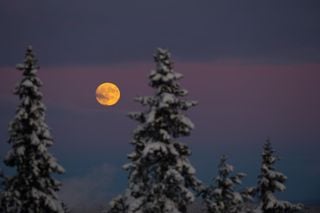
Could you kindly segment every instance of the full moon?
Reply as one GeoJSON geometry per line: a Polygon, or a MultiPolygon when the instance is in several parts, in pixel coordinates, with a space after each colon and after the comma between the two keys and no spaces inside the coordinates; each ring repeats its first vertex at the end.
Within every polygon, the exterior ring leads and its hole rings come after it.
{"type": "Polygon", "coordinates": [[[103,83],[98,86],[96,90],[96,99],[98,102],[99,103],[104,106],[110,106],[114,105],[119,101],[120,97],[120,91],[118,87],[114,84],[109,82],[105,83],[103,83]]]}

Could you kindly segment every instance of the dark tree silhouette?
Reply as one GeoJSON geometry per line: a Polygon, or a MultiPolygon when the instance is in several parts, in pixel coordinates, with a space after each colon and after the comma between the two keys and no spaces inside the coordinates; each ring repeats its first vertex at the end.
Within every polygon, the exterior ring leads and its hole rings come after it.
{"type": "Polygon", "coordinates": [[[42,94],[40,90],[42,83],[37,76],[38,68],[37,61],[33,53],[31,45],[26,52],[24,63],[17,65],[17,69],[22,71],[23,77],[13,93],[19,97],[20,103],[16,111],[16,114],[9,126],[9,132],[10,136],[8,142],[11,147],[4,161],[6,165],[15,169],[16,173],[12,176],[5,179],[1,202],[2,211],[6,213],[59,213],[64,212],[62,204],[56,193],[59,189],[60,183],[52,177],[52,173],[63,173],[64,169],[59,165],[54,157],[49,153],[48,148],[54,143],[47,125],[45,122],[45,107],[42,101],[42,94]]]}
{"type": "Polygon", "coordinates": [[[260,173],[258,177],[258,182],[257,191],[260,202],[257,211],[265,213],[282,213],[299,211],[303,208],[302,204],[293,204],[287,201],[282,201],[277,199],[274,194],[276,192],[281,192],[286,189],[285,182],[287,178],[284,174],[280,172],[275,169],[274,165],[278,159],[273,149],[269,137],[263,147],[262,157],[262,161],[260,173]]]}
{"type": "Polygon", "coordinates": [[[184,113],[185,111],[194,106],[197,102],[185,100],[182,98],[187,95],[187,91],[183,89],[177,81],[182,78],[181,74],[174,71],[169,52],[163,49],[158,49],[154,58],[156,65],[156,69],[152,71],[149,77],[149,84],[155,91],[154,96],[139,97],[135,100],[148,108],[143,112],[130,113],[130,117],[140,123],[135,131],[132,143],[134,147],[134,151],[127,156],[131,162],[124,166],[129,172],[129,181],[127,190],[122,196],[118,197],[111,202],[111,212],[162,213],[166,212],[179,213],[185,213],[188,205],[194,201],[194,195],[191,190],[197,191],[202,185],[195,175],[195,170],[191,165],[188,158],[191,153],[187,145],[176,140],[181,136],[185,136],[189,135],[194,125],[184,113]]]}

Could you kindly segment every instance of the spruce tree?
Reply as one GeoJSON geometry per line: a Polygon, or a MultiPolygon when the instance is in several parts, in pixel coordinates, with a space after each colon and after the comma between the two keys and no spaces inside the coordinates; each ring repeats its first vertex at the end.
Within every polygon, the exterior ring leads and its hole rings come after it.
{"type": "Polygon", "coordinates": [[[71,213],[71,211],[68,205],[64,202],[62,202],[62,206],[63,210],[64,213],[71,213]]]}
{"type": "Polygon", "coordinates": [[[269,137],[263,147],[261,169],[258,178],[257,194],[259,198],[260,202],[256,212],[271,213],[283,213],[299,211],[303,208],[302,204],[293,204],[287,201],[278,200],[275,195],[276,192],[282,192],[286,189],[285,182],[287,178],[284,174],[280,172],[275,169],[274,165],[278,159],[273,149],[269,137]]]}
{"type": "Polygon", "coordinates": [[[199,191],[201,187],[201,183],[195,176],[195,170],[188,159],[191,153],[187,145],[176,140],[181,136],[185,136],[189,135],[194,126],[184,112],[195,105],[197,102],[185,100],[183,97],[187,95],[187,91],[181,87],[177,80],[182,79],[182,74],[175,72],[173,68],[173,63],[170,58],[170,53],[166,50],[159,48],[154,58],[156,65],[156,69],[152,71],[149,76],[150,83],[149,84],[155,91],[154,96],[139,97],[135,100],[148,108],[143,112],[130,113],[129,116],[140,123],[135,130],[132,143],[134,147],[134,151],[128,155],[130,162],[123,167],[129,172],[127,191],[122,196],[118,197],[111,202],[111,208],[109,212],[113,213],[117,212],[138,213],[183,213],[187,211],[188,204],[192,203],[195,197],[192,190],[199,191]]]}
{"type": "Polygon", "coordinates": [[[103,211],[103,213],[124,213],[128,212],[128,205],[125,203],[124,196],[120,195],[116,197],[110,202],[110,209],[106,211],[103,211]]]}
{"type": "Polygon", "coordinates": [[[227,158],[224,154],[220,160],[218,167],[218,174],[214,179],[212,184],[204,190],[203,196],[206,212],[211,213],[232,213],[245,212],[248,210],[247,201],[252,199],[253,188],[248,188],[241,192],[236,191],[236,187],[242,183],[242,179],[247,175],[244,173],[238,173],[234,175],[231,175],[234,170],[233,166],[227,163],[227,158]]]}
{"type": "Polygon", "coordinates": [[[45,120],[45,107],[42,101],[42,94],[40,90],[42,83],[37,76],[38,68],[37,61],[30,45],[26,52],[24,63],[17,65],[17,69],[22,71],[22,79],[15,89],[14,93],[19,97],[20,103],[17,108],[15,117],[9,126],[9,138],[8,142],[11,147],[5,158],[4,163],[8,166],[14,168],[16,174],[6,178],[2,195],[1,205],[4,213],[59,213],[63,212],[62,202],[59,199],[56,193],[60,187],[60,182],[51,177],[53,173],[64,173],[63,167],[59,165],[54,157],[49,153],[48,148],[54,143],[45,120]]]}

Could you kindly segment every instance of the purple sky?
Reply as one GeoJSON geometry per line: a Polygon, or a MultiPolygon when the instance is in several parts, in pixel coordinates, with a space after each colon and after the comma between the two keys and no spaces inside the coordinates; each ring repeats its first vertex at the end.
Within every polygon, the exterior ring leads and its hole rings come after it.
{"type": "Polygon", "coordinates": [[[168,1],[152,2],[145,0],[133,3],[114,3],[103,1],[91,1],[90,5],[85,1],[64,1],[46,2],[34,0],[27,2],[0,2],[0,24],[3,30],[0,36],[0,141],[0,157],[10,148],[5,143],[8,136],[7,125],[13,116],[18,99],[11,93],[21,74],[14,69],[16,63],[21,63],[27,45],[32,44],[39,59],[41,67],[39,75],[43,82],[44,101],[47,106],[47,120],[56,142],[52,150],[67,172],[62,178],[66,184],[62,193],[72,205],[76,205],[93,196],[96,203],[107,201],[126,187],[126,173],[121,170],[121,165],[126,162],[126,155],[132,148],[129,144],[135,123],[126,117],[127,112],[143,109],[132,101],[134,96],[153,94],[147,85],[147,75],[154,66],[152,56],[158,46],[171,49],[176,70],[185,76],[181,83],[189,92],[189,99],[199,100],[199,105],[190,111],[189,115],[197,127],[191,136],[183,139],[192,149],[191,161],[197,169],[200,179],[207,183],[216,173],[216,167],[219,157],[224,153],[230,155],[230,161],[237,169],[249,173],[245,185],[255,184],[259,169],[261,148],[267,136],[271,137],[273,143],[281,158],[278,167],[289,177],[287,191],[280,196],[292,200],[319,201],[320,193],[319,175],[320,125],[320,26],[320,4],[316,1],[270,1],[259,4],[255,1],[231,2],[204,1],[200,4],[187,1],[183,4],[168,1]],[[122,100],[114,107],[106,108],[97,104],[94,97],[96,85],[105,81],[118,83],[122,93],[122,100]],[[77,198],[69,195],[74,193],[80,194],[77,198]]]}

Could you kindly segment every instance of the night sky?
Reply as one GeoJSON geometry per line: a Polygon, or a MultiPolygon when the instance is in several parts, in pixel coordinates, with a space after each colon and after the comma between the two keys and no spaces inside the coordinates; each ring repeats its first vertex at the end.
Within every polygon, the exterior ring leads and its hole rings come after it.
{"type": "Polygon", "coordinates": [[[277,167],[288,176],[287,191],[278,196],[285,199],[304,202],[319,201],[320,194],[320,85],[320,4],[318,0],[300,1],[291,0],[285,1],[153,1],[148,0],[130,1],[83,0],[53,1],[31,0],[27,1],[0,1],[0,155],[2,159],[9,148],[6,142],[8,137],[7,127],[14,114],[19,99],[11,93],[22,74],[14,68],[16,64],[22,62],[26,47],[31,43],[41,66],[39,75],[44,84],[42,90],[47,108],[47,122],[56,141],[51,150],[68,172],[60,177],[64,184],[61,195],[71,206],[83,204],[88,199],[92,205],[103,202],[107,203],[111,198],[125,189],[127,173],[120,168],[127,161],[126,156],[132,149],[130,143],[133,129],[138,125],[126,116],[127,112],[145,109],[132,101],[136,95],[151,95],[153,91],[148,86],[148,73],[154,68],[153,55],[157,47],[168,48],[172,54],[176,71],[185,75],[180,84],[190,92],[188,98],[200,103],[187,113],[196,126],[191,136],[182,139],[192,150],[191,162],[196,167],[199,178],[207,184],[216,173],[216,166],[221,155],[226,153],[236,170],[248,173],[243,186],[254,185],[259,171],[261,150],[265,139],[269,136],[281,159],[277,167]],[[117,83],[123,93],[120,101],[115,107],[103,107],[95,101],[95,88],[104,81],[117,83]]]}

